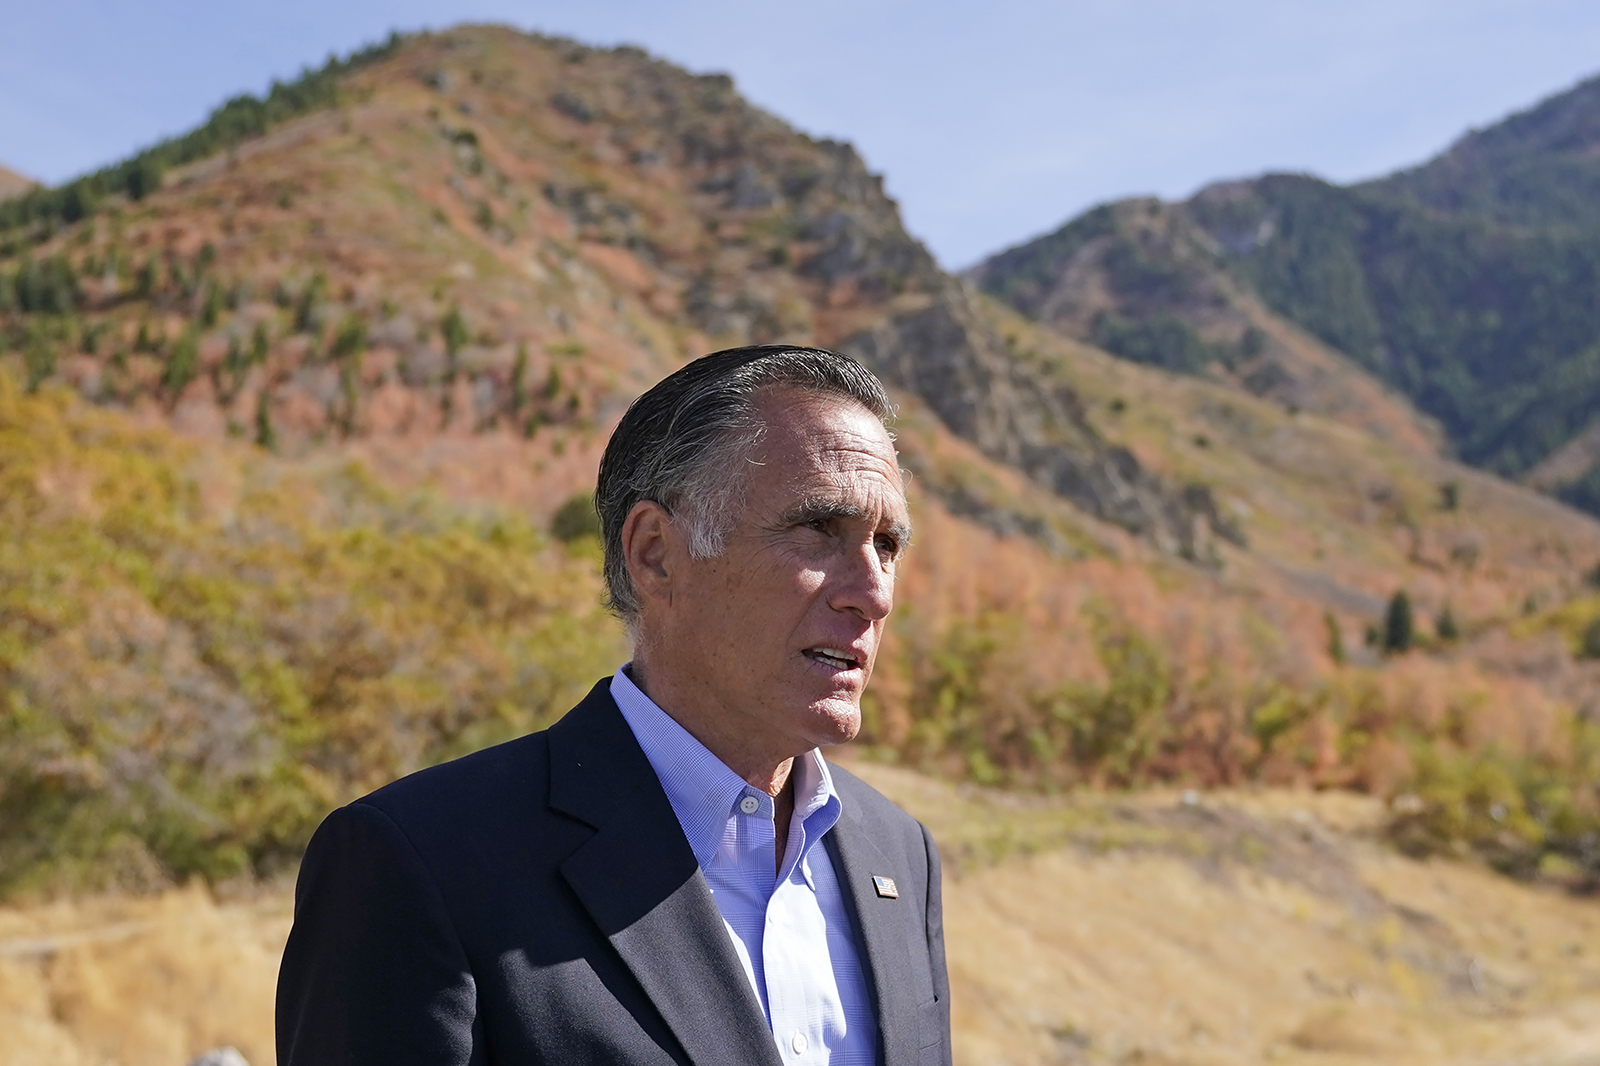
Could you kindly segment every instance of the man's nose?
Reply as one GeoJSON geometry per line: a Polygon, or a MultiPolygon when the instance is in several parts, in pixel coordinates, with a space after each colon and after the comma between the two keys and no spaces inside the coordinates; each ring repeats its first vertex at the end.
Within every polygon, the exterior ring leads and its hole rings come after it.
{"type": "Polygon", "coordinates": [[[893,569],[885,565],[875,543],[870,541],[847,553],[828,603],[835,609],[853,611],[869,621],[877,621],[889,615],[893,605],[894,579],[893,569]]]}

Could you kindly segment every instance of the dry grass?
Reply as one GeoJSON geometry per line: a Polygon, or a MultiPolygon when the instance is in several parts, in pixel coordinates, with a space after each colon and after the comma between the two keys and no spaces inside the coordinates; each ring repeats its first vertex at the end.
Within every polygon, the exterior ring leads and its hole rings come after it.
{"type": "Polygon", "coordinates": [[[193,888],[142,899],[106,898],[0,910],[0,1059],[0,1066],[48,1063],[62,1065],[117,1063],[132,1066],[180,1066],[207,1049],[232,1044],[257,1066],[274,1061],[271,1013],[278,960],[291,923],[288,892],[273,892],[247,902],[218,903],[202,888],[193,888]]]}
{"type": "MultiPolygon", "coordinates": [[[[1196,804],[1173,792],[1030,799],[952,786],[903,770],[857,763],[854,768],[932,825],[950,859],[945,902],[960,1064],[1125,1063],[1590,1063],[1600,1058],[1600,904],[1511,881],[1464,862],[1405,860],[1374,843],[1382,805],[1352,794],[1276,792],[1206,795],[1196,804]]],[[[102,899],[0,910],[0,1066],[38,1062],[179,1066],[204,1049],[232,1043],[258,1066],[272,1061],[271,1008],[277,958],[289,926],[289,893],[279,889],[246,901],[219,902],[201,889],[187,889],[148,899],[102,899]]]]}
{"type": "Polygon", "coordinates": [[[1010,837],[1012,857],[986,869],[953,864],[945,895],[958,1061],[968,1065],[1075,1063],[1588,1063],[1600,1060],[1600,905],[1522,884],[1466,863],[1404,859],[1375,843],[1383,807],[1370,798],[1338,793],[1269,792],[1207,795],[1196,805],[1169,791],[1032,802],[1021,819],[1004,815],[1020,803],[1013,797],[945,786],[899,770],[858,766],[873,783],[928,821],[949,852],[976,840],[1010,837]]]}

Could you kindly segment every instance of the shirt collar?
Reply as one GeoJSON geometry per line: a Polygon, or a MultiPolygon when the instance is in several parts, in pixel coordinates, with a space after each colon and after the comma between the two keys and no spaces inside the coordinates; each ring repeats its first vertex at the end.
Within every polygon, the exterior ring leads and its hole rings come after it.
{"type": "MultiPolygon", "coordinates": [[[[610,692],[661,783],[700,866],[706,866],[721,845],[725,828],[739,801],[745,795],[761,796],[760,791],[743,780],[639,689],[626,672],[631,663],[616,672],[611,681],[610,692]]],[[[836,822],[842,806],[826,762],[815,748],[794,760],[795,807],[802,823],[809,823],[813,814],[824,812],[819,822],[806,825],[808,844],[820,838],[836,822]]]]}

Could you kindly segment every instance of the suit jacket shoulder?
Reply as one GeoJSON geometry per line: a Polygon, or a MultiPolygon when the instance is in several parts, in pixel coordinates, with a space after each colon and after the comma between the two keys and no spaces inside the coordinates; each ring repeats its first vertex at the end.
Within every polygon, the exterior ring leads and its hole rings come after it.
{"type": "Polygon", "coordinates": [[[296,891],[295,918],[278,977],[277,1037],[281,1065],[520,1063],[780,1066],[776,1047],[663,790],[602,683],[553,728],[406,777],[330,814],[308,845],[296,891]]]}
{"type": "Polygon", "coordinates": [[[846,811],[854,809],[862,821],[879,839],[881,844],[893,839],[899,841],[912,850],[921,852],[928,833],[919,821],[853,773],[830,759],[829,770],[846,811]]]}

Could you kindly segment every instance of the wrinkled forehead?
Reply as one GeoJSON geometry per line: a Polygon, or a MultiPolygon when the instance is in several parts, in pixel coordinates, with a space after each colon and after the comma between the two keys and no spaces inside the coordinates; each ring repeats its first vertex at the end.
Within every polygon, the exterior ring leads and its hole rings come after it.
{"type": "Polygon", "coordinates": [[[758,408],[763,420],[763,433],[750,453],[751,471],[758,489],[748,501],[756,512],[784,523],[815,518],[841,517],[864,520],[876,527],[894,530],[903,540],[910,537],[910,522],[902,477],[892,438],[876,415],[850,399],[789,392],[764,397],[758,408]]]}
{"type": "Polygon", "coordinates": [[[903,492],[902,475],[891,435],[878,417],[852,398],[776,387],[758,395],[755,407],[763,426],[750,455],[753,461],[769,467],[769,473],[809,473],[874,476],[903,492]]]}

